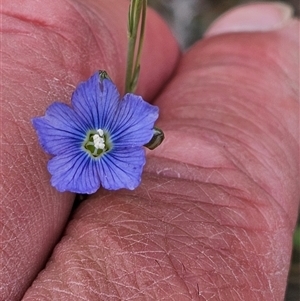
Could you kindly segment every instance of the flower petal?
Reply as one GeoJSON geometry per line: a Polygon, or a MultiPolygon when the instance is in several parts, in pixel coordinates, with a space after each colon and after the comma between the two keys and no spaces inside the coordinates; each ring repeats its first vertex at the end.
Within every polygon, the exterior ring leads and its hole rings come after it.
{"type": "Polygon", "coordinates": [[[101,179],[101,183],[104,188],[111,190],[115,190],[125,188],[132,190],[136,188],[140,184],[142,171],[145,164],[145,150],[141,147],[137,147],[133,148],[126,148],[118,150],[115,150],[106,155],[101,158],[100,165],[98,165],[99,174],[101,179]]]}
{"type": "Polygon", "coordinates": [[[131,94],[126,94],[123,99],[119,103],[118,110],[113,122],[110,129],[111,136],[114,146],[126,146],[130,147],[137,146],[141,146],[149,142],[153,135],[154,124],[158,117],[158,113],[159,111],[158,107],[152,105],[144,101],[142,97],[131,94]]]}
{"type": "Polygon", "coordinates": [[[115,115],[115,112],[119,102],[120,96],[118,91],[116,87],[112,81],[108,79],[100,79],[98,71],[93,76],[86,81],[78,85],[72,96],[72,105],[74,109],[79,115],[84,116],[89,123],[90,129],[103,129],[107,127],[111,117],[115,115]]]}
{"type": "Polygon", "coordinates": [[[46,112],[45,116],[41,117],[33,118],[32,121],[34,127],[37,131],[40,143],[44,150],[50,154],[55,155],[59,154],[67,150],[70,146],[74,146],[79,147],[84,139],[87,131],[87,127],[83,120],[77,115],[74,112],[70,107],[63,103],[56,102],[49,106],[46,112]]]}
{"type": "Polygon", "coordinates": [[[67,191],[76,193],[89,194],[94,193],[100,186],[100,180],[96,164],[100,163],[90,158],[86,153],[82,152],[74,152],[70,151],[70,152],[57,156],[51,159],[48,164],[48,169],[52,176],[51,180],[51,184],[58,190],[62,192],[67,191]]]}

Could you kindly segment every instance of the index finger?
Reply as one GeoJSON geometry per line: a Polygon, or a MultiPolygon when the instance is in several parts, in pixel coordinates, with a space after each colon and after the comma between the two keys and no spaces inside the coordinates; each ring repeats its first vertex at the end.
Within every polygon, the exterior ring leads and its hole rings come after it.
{"type": "MultiPolygon", "coordinates": [[[[127,14],[129,2],[117,0],[107,1],[65,1],[57,0],[49,2],[30,0],[20,4],[13,1],[4,1],[2,7],[2,70],[3,78],[1,82],[3,99],[1,114],[2,126],[2,162],[1,176],[3,185],[1,203],[1,210],[3,222],[1,231],[3,244],[1,257],[4,263],[1,273],[2,285],[1,300],[13,300],[20,297],[44,263],[51,249],[57,240],[66,222],[72,206],[74,195],[67,193],[59,193],[49,185],[49,175],[46,168],[47,157],[40,148],[30,121],[32,117],[43,114],[47,106],[55,100],[68,102],[75,86],[81,81],[87,79],[97,68],[106,70],[122,92],[125,79],[125,66],[127,46],[127,14]]],[[[146,99],[151,99],[158,91],[170,75],[176,64],[179,54],[178,47],[167,27],[153,12],[149,11],[143,57],[139,91],[146,99]]]]}

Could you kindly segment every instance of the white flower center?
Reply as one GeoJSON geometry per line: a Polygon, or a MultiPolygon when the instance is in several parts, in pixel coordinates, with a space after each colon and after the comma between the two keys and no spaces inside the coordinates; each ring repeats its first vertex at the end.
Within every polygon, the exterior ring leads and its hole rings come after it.
{"type": "Polygon", "coordinates": [[[105,146],[104,133],[102,129],[98,129],[97,132],[99,134],[94,134],[93,136],[93,140],[95,148],[97,149],[101,149],[101,150],[105,149],[105,146]]]}

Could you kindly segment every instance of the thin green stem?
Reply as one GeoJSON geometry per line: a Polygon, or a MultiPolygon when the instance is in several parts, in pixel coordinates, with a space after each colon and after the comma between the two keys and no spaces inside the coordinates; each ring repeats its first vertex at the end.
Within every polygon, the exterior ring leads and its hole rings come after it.
{"type": "Polygon", "coordinates": [[[131,93],[135,91],[139,74],[140,66],[140,62],[144,37],[146,14],[147,4],[147,0],[131,0],[129,11],[128,24],[128,42],[127,63],[126,74],[125,89],[125,93],[131,93]],[[139,27],[140,27],[138,47],[136,45],[139,27]]]}
{"type": "Polygon", "coordinates": [[[146,21],[146,14],[147,2],[142,8],[141,26],[141,32],[140,37],[137,54],[135,64],[135,70],[139,67],[140,63],[140,62],[142,51],[143,44],[144,40],[144,36],[146,21]]]}

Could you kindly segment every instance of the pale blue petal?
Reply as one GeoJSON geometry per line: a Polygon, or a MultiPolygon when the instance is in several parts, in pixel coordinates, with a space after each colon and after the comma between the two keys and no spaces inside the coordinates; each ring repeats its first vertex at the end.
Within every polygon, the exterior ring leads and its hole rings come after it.
{"type": "Polygon", "coordinates": [[[123,99],[119,103],[118,110],[114,118],[110,128],[111,138],[115,147],[124,146],[130,147],[137,146],[141,146],[149,142],[153,135],[153,130],[154,124],[158,117],[158,113],[159,111],[158,107],[152,105],[144,101],[142,97],[131,94],[126,94],[123,99]]]}
{"type": "Polygon", "coordinates": [[[77,115],[74,112],[70,107],[62,103],[56,102],[49,106],[46,112],[45,116],[41,117],[33,118],[32,123],[38,134],[39,140],[41,145],[45,151],[53,155],[59,154],[64,151],[70,147],[75,146],[79,148],[84,140],[86,135],[87,129],[86,125],[82,119],[77,115]]]}
{"type": "Polygon", "coordinates": [[[96,161],[89,157],[86,153],[78,151],[79,152],[69,152],[55,157],[50,160],[48,164],[48,169],[52,176],[51,183],[57,190],[62,192],[67,191],[84,194],[89,194],[93,193],[99,189],[100,185],[100,180],[96,164],[100,163],[96,161]]]}
{"type": "Polygon", "coordinates": [[[78,85],[72,96],[72,105],[77,113],[85,118],[89,123],[89,127],[92,129],[106,129],[109,125],[110,120],[114,115],[119,102],[120,96],[115,85],[108,79],[99,79],[99,72],[96,72],[90,79],[78,85]]]}
{"type": "Polygon", "coordinates": [[[104,188],[111,190],[115,190],[125,188],[132,190],[136,188],[140,184],[142,171],[145,164],[145,153],[144,149],[140,147],[134,148],[126,148],[119,150],[115,150],[107,154],[100,159],[101,163],[98,167],[98,171],[101,178],[101,183],[104,188]]]}

